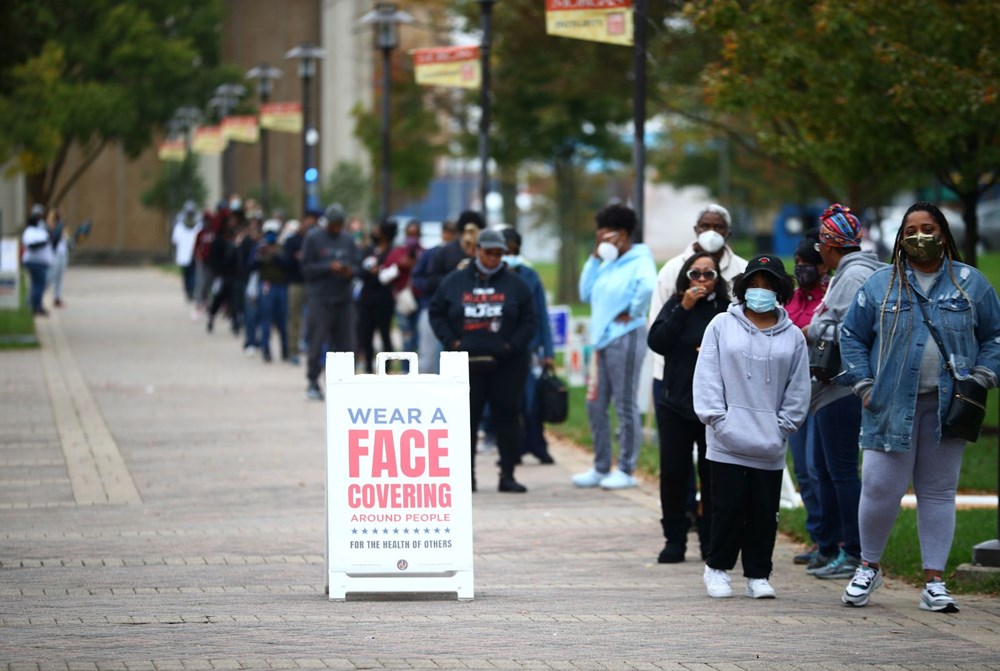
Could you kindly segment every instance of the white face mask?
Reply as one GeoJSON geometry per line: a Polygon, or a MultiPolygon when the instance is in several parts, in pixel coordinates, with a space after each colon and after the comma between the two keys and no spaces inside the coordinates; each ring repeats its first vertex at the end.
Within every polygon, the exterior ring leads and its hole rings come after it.
{"type": "Polygon", "coordinates": [[[597,255],[604,261],[613,261],[617,259],[619,255],[619,250],[614,244],[604,241],[599,244],[597,248],[597,255]]]}
{"type": "Polygon", "coordinates": [[[697,241],[702,250],[708,253],[713,254],[717,252],[723,248],[725,244],[725,238],[720,234],[713,230],[708,230],[698,234],[697,241]]]}

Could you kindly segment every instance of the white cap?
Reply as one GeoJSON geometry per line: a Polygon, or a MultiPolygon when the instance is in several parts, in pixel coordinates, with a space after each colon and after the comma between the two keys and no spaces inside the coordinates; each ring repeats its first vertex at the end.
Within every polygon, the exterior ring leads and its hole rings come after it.
{"type": "Polygon", "coordinates": [[[269,219],[265,221],[262,227],[262,232],[267,233],[272,232],[277,233],[281,231],[281,222],[276,219],[269,219]]]}

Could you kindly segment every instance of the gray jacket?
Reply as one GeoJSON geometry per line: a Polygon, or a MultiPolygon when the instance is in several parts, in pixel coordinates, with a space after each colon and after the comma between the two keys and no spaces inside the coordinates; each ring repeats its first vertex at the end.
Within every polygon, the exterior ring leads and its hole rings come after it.
{"type": "Polygon", "coordinates": [[[351,236],[343,231],[338,236],[333,236],[323,227],[315,227],[307,235],[303,243],[301,267],[305,282],[307,300],[328,304],[339,304],[352,302],[352,280],[359,272],[360,253],[351,236]],[[351,269],[351,275],[346,277],[333,272],[331,265],[333,261],[339,261],[351,269]]]}
{"type": "MultiPolygon", "coordinates": [[[[874,252],[862,251],[848,254],[843,257],[825,295],[810,321],[807,338],[810,343],[821,338],[839,343],[839,330],[860,288],[876,270],[885,266],[877,257],[874,252]]],[[[814,412],[829,404],[853,393],[850,387],[813,382],[810,411],[814,412]]]]}
{"type": "Polygon", "coordinates": [[[805,339],[782,308],[778,308],[779,319],[776,325],[762,330],[749,321],[741,304],[734,304],[710,322],[703,337],[692,384],[694,411],[706,426],[707,459],[713,461],[767,470],[783,470],[787,435],[797,430],[806,418],[809,398],[809,373],[805,339]]]}

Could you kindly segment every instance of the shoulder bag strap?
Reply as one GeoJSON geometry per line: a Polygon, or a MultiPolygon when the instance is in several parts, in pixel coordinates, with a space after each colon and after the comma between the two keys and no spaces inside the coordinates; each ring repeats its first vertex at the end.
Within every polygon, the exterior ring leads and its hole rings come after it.
{"type": "Polygon", "coordinates": [[[918,306],[922,314],[923,320],[926,325],[944,360],[944,366],[951,376],[956,380],[955,375],[950,362],[949,356],[945,347],[937,332],[934,328],[927,314],[925,307],[926,300],[918,293],[915,290],[914,293],[917,297],[918,306]]]}

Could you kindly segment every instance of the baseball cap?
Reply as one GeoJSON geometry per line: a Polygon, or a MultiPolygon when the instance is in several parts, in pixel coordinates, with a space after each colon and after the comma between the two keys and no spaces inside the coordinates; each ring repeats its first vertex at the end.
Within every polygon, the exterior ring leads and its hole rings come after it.
{"type": "Polygon", "coordinates": [[[507,251],[507,247],[502,234],[498,231],[491,229],[485,229],[480,232],[477,245],[483,249],[499,249],[507,251]]]}
{"type": "Polygon", "coordinates": [[[755,272],[762,271],[767,272],[779,279],[783,279],[788,277],[787,273],[781,260],[778,256],[769,254],[762,254],[754,257],[750,260],[742,276],[745,279],[755,272]]]}

